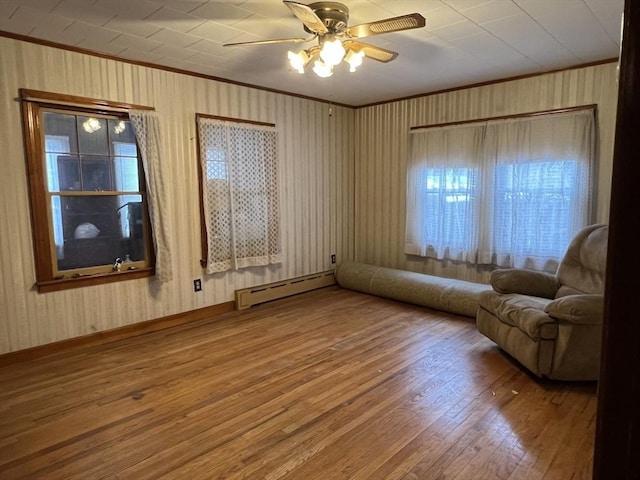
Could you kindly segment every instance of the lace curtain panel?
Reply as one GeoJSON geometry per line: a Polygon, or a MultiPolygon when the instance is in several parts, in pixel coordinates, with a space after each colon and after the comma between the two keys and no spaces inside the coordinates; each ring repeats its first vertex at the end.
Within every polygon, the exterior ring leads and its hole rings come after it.
{"type": "Polygon", "coordinates": [[[147,187],[148,205],[156,257],[155,278],[161,282],[169,282],[172,278],[172,267],[169,226],[171,224],[167,216],[168,210],[166,176],[162,171],[163,161],[161,153],[161,138],[158,114],[154,111],[146,110],[130,110],[129,114],[141,155],[147,187]]]}
{"type": "Polygon", "coordinates": [[[198,117],[198,128],[203,188],[203,200],[208,249],[207,272],[212,273],[235,269],[281,263],[281,245],[277,161],[277,132],[275,127],[245,124],[202,117],[198,117]]]}
{"type": "Polygon", "coordinates": [[[595,166],[595,116],[593,108],[576,111],[415,130],[410,134],[410,155],[407,173],[407,213],[404,251],[408,254],[463,262],[554,271],[575,233],[591,219],[592,179],[595,166]]]}

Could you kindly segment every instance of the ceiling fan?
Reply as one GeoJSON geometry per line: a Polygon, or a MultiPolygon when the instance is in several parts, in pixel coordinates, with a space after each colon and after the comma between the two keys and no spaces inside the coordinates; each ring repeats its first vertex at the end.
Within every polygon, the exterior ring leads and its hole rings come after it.
{"type": "Polygon", "coordinates": [[[239,46],[281,43],[305,43],[317,39],[317,44],[309,48],[296,53],[289,51],[288,56],[291,66],[300,73],[304,73],[304,68],[315,59],[313,70],[319,77],[330,77],[333,73],[333,68],[343,60],[349,64],[352,72],[360,65],[365,57],[384,63],[392,61],[398,56],[397,52],[359,41],[360,38],[424,27],[426,23],[425,19],[419,12],[352,26],[348,26],[349,8],[342,3],[322,1],[307,5],[291,0],[282,1],[303,24],[304,30],[313,35],[307,38],[288,38],[232,43],[223,46],[239,46]]]}

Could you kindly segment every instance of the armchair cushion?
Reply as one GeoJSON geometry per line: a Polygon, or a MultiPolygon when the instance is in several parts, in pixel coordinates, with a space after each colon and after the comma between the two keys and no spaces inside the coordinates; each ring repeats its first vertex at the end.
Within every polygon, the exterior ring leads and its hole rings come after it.
{"type": "Polygon", "coordinates": [[[492,270],[490,278],[490,283],[495,291],[503,294],[516,293],[546,298],[555,298],[558,289],[560,285],[555,275],[538,271],[514,268],[504,269],[492,270]]]}
{"type": "Polygon", "coordinates": [[[544,310],[549,316],[560,320],[564,320],[575,324],[588,325],[601,325],[604,312],[604,298],[602,294],[582,294],[580,295],[571,295],[558,298],[547,304],[544,310]]]}
{"type": "Polygon", "coordinates": [[[551,299],[519,294],[500,294],[490,291],[481,293],[479,299],[480,307],[492,312],[506,324],[517,328],[533,340],[548,339],[555,339],[557,334],[557,323],[546,314],[544,310],[551,299]]]}
{"type": "Polygon", "coordinates": [[[559,290],[557,297],[577,293],[599,294],[604,291],[606,265],[608,233],[608,228],[604,225],[594,225],[583,229],[576,235],[569,245],[565,254],[559,265],[557,272],[557,278],[562,286],[559,290]]]}

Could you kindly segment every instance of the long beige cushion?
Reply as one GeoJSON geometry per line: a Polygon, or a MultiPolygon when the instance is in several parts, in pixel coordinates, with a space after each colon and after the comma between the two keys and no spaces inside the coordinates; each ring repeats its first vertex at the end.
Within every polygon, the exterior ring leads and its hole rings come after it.
{"type": "Polygon", "coordinates": [[[335,277],[338,285],[344,288],[360,291],[366,293],[428,307],[474,318],[478,307],[478,297],[481,292],[492,290],[490,285],[436,276],[377,266],[356,262],[343,262],[336,267],[335,277]]]}

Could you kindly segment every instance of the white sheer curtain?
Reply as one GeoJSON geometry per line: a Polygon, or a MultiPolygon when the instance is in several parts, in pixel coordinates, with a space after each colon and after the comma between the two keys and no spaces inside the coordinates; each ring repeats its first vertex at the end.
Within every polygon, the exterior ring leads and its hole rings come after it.
{"type": "Polygon", "coordinates": [[[506,267],[516,266],[553,271],[575,233],[591,219],[591,181],[595,158],[595,121],[593,108],[577,111],[416,130],[411,133],[407,186],[407,207],[405,253],[414,255],[480,264],[493,264],[506,267]]]}
{"type": "Polygon", "coordinates": [[[159,118],[155,111],[145,110],[130,110],[129,114],[141,155],[147,187],[147,198],[156,256],[156,279],[161,282],[166,282],[172,280],[172,267],[169,226],[171,221],[167,218],[169,208],[168,208],[166,175],[163,171],[163,161],[161,153],[161,140],[159,118]]]}
{"type": "Polygon", "coordinates": [[[200,158],[203,175],[203,199],[208,246],[207,272],[212,273],[241,268],[281,263],[281,249],[277,157],[277,131],[274,127],[231,122],[202,117],[198,117],[198,128],[200,147],[200,158]]]}
{"type": "Polygon", "coordinates": [[[411,135],[410,152],[407,179],[407,224],[405,253],[441,259],[446,258],[454,260],[474,262],[478,246],[477,230],[480,214],[478,201],[480,176],[483,160],[480,155],[485,126],[465,125],[426,130],[411,135]]]}

